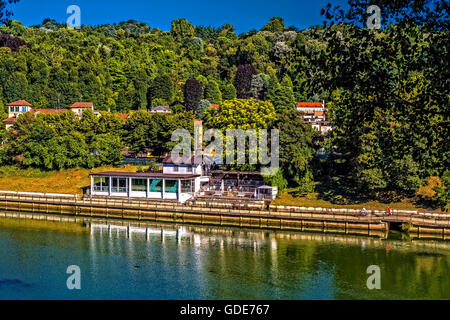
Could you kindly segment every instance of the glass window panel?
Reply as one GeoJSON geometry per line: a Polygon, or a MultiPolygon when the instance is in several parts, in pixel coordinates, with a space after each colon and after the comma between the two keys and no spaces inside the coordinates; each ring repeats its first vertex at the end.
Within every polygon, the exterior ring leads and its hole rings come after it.
{"type": "Polygon", "coordinates": [[[109,192],[109,178],[101,177],[94,177],[94,191],[109,192]]]}
{"type": "Polygon", "coordinates": [[[110,180],[109,177],[105,177],[101,178],[102,180],[102,191],[105,192],[109,192],[109,184],[110,180]]]}
{"type": "Polygon", "coordinates": [[[118,179],[116,178],[112,178],[112,186],[111,190],[114,194],[115,193],[119,192],[118,187],[118,179]]]}
{"type": "Polygon", "coordinates": [[[145,179],[132,179],[132,186],[131,190],[133,191],[140,192],[146,192],[147,190],[147,180],[145,179]]]}
{"type": "Polygon", "coordinates": [[[168,193],[177,193],[178,191],[178,181],[176,180],[166,180],[165,183],[165,192],[168,193]]]}
{"type": "Polygon", "coordinates": [[[123,178],[119,178],[121,179],[118,179],[119,187],[119,192],[122,193],[127,193],[128,189],[127,191],[127,179],[123,178]]]}
{"type": "Polygon", "coordinates": [[[94,191],[101,191],[101,178],[99,177],[94,177],[94,191]]]}
{"type": "Polygon", "coordinates": [[[181,192],[184,193],[192,193],[193,191],[193,181],[191,180],[185,180],[181,181],[181,192]]]}
{"type": "Polygon", "coordinates": [[[150,180],[150,192],[162,192],[162,187],[163,183],[161,179],[152,179],[154,180],[150,180]]]}

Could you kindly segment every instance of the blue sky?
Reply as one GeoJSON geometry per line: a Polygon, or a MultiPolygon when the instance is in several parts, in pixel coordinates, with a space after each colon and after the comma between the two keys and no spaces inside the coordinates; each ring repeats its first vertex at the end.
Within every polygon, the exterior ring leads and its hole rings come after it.
{"type": "Polygon", "coordinates": [[[328,2],[344,4],[345,0],[217,0],[126,0],[20,0],[20,3],[10,6],[14,13],[13,19],[19,20],[26,26],[39,24],[46,18],[54,19],[59,22],[66,22],[68,15],[66,11],[69,5],[78,5],[81,9],[81,23],[92,25],[116,23],[132,19],[148,23],[152,28],[157,27],[163,30],[169,30],[171,21],[178,18],[185,18],[195,25],[213,26],[218,27],[225,23],[234,25],[237,33],[245,32],[251,29],[259,29],[263,26],[274,16],[280,16],[284,18],[287,26],[293,25],[302,29],[322,23],[324,18],[320,15],[320,11],[328,2]]]}

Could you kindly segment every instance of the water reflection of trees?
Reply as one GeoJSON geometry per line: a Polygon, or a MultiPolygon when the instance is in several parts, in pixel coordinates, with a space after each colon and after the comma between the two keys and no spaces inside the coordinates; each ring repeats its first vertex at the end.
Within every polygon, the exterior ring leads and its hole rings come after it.
{"type": "MultiPolygon", "coordinates": [[[[118,255],[133,256],[142,255],[141,249],[145,240],[154,248],[161,248],[161,258],[163,263],[173,263],[191,267],[198,282],[209,281],[208,285],[203,284],[208,297],[243,299],[288,299],[309,298],[305,294],[314,289],[328,291],[331,296],[339,299],[366,298],[396,299],[400,298],[417,299],[426,298],[433,299],[450,298],[450,243],[442,241],[418,240],[411,241],[393,240],[345,235],[212,227],[153,223],[140,223],[132,222],[133,227],[163,229],[169,235],[163,242],[158,234],[147,239],[144,234],[137,234],[128,239],[125,233],[110,234],[103,232],[91,237],[85,242],[82,235],[79,242],[71,236],[71,244],[59,240],[54,243],[55,249],[74,246],[84,251],[96,251],[118,255]],[[382,291],[369,291],[366,286],[367,276],[366,271],[369,265],[378,265],[381,269],[382,291]],[[179,238],[174,234],[182,228],[179,238]],[[110,237],[116,238],[113,242],[110,237]]],[[[36,232],[15,232],[20,247],[15,248],[19,256],[21,253],[32,254],[27,248],[28,244],[42,241],[46,244],[51,243],[53,228],[48,237],[36,237],[36,232]]],[[[37,222],[29,221],[32,231],[47,227],[37,222]]],[[[114,222],[125,226],[130,222],[114,222]]]]}

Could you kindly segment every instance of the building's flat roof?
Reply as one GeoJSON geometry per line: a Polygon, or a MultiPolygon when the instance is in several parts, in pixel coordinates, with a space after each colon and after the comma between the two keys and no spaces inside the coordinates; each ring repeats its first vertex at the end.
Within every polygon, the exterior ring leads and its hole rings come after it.
{"type": "Polygon", "coordinates": [[[159,172],[101,172],[97,173],[94,173],[90,176],[99,177],[120,177],[143,178],[154,178],[175,179],[179,179],[186,180],[195,178],[200,177],[200,175],[186,174],[167,174],[159,172]]]}

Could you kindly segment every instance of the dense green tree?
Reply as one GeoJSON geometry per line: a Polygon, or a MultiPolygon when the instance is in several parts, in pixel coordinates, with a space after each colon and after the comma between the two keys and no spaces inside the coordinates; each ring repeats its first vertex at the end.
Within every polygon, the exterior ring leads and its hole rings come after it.
{"type": "MultiPolygon", "coordinates": [[[[132,117],[128,119],[124,127],[126,134],[124,138],[126,143],[130,150],[130,154],[136,155],[141,153],[145,153],[147,149],[151,146],[152,140],[149,134],[149,126],[151,122],[151,116],[148,112],[144,111],[139,111],[134,113],[132,117]]],[[[160,128],[154,128],[157,130],[160,128]]]]}
{"type": "Polygon", "coordinates": [[[429,8],[430,1],[399,2],[388,4],[383,9],[383,16],[392,17],[393,24],[384,24],[382,31],[361,28],[361,17],[355,13],[366,5],[360,1],[352,1],[348,12],[338,12],[336,19],[350,23],[329,28],[323,34],[328,43],[328,80],[323,76],[320,81],[325,85],[335,89],[331,95],[330,113],[335,129],[333,133],[333,143],[339,152],[350,155],[350,164],[347,169],[362,190],[370,190],[373,197],[388,191],[393,191],[399,194],[412,195],[425,177],[442,175],[444,171],[449,165],[447,137],[448,133],[449,96],[444,84],[449,75],[448,60],[437,58],[446,54],[444,49],[449,26],[429,8]]]}
{"type": "Polygon", "coordinates": [[[185,19],[179,19],[172,21],[171,26],[172,24],[171,33],[175,39],[179,41],[192,38],[195,34],[195,27],[189,22],[185,19]]]}
{"type": "Polygon", "coordinates": [[[223,100],[231,100],[236,99],[237,95],[236,90],[233,84],[230,83],[225,85],[222,88],[222,96],[223,100]]]}
{"type": "Polygon", "coordinates": [[[204,116],[205,111],[211,107],[211,103],[207,100],[201,100],[199,104],[199,105],[197,113],[197,117],[200,119],[202,119],[204,116]]]}
{"type": "Polygon", "coordinates": [[[123,144],[119,136],[115,135],[111,133],[103,133],[95,136],[90,146],[90,157],[89,166],[94,167],[104,165],[116,165],[120,163],[122,157],[121,152],[123,149],[123,144]]]}
{"type": "Polygon", "coordinates": [[[219,88],[219,86],[214,80],[210,80],[206,86],[205,89],[204,95],[206,100],[213,104],[220,104],[222,101],[222,94],[219,88]]]}
{"type": "Polygon", "coordinates": [[[294,110],[286,110],[277,115],[275,127],[279,129],[280,133],[280,165],[283,175],[290,183],[300,187],[300,191],[309,192],[314,191],[314,178],[312,173],[311,162],[314,156],[315,151],[314,144],[317,134],[311,127],[305,123],[301,112],[294,110]]]}
{"type": "Polygon", "coordinates": [[[285,76],[280,84],[274,76],[269,82],[268,88],[269,87],[267,95],[267,99],[271,101],[274,105],[277,112],[281,112],[285,110],[295,110],[296,106],[296,102],[293,90],[293,85],[291,80],[287,74],[285,76]]]}
{"type": "Polygon", "coordinates": [[[175,86],[173,81],[170,75],[166,74],[162,75],[157,75],[151,84],[149,88],[147,98],[148,96],[148,106],[156,106],[152,102],[157,99],[163,99],[166,103],[168,105],[172,103],[174,98],[175,92],[175,86]]]}
{"type": "Polygon", "coordinates": [[[9,76],[4,84],[3,94],[8,101],[13,101],[23,99],[24,95],[24,92],[27,92],[28,86],[28,82],[25,74],[21,72],[15,72],[9,76]]]}
{"type": "Polygon", "coordinates": [[[270,22],[264,26],[261,30],[262,31],[269,31],[275,33],[279,33],[283,32],[286,28],[284,23],[284,19],[280,17],[272,17],[270,20],[270,22]]]}

